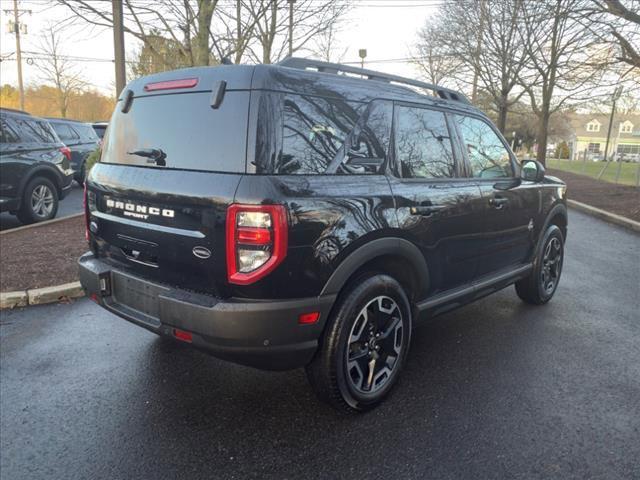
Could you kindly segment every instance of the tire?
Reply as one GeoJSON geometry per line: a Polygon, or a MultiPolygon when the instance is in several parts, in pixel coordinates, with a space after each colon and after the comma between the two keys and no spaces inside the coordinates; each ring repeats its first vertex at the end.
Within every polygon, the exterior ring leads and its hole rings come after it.
{"type": "Polygon", "coordinates": [[[558,226],[554,225],[550,225],[545,232],[542,240],[540,249],[536,256],[533,269],[529,276],[515,283],[515,288],[518,295],[524,302],[535,305],[541,305],[547,303],[553,296],[558,286],[562,271],[564,256],[564,238],[562,232],[558,226]]]}
{"type": "Polygon", "coordinates": [[[368,411],[381,403],[397,381],[409,349],[412,321],[409,301],[400,284],[390,276],[379,274],[373,274],[359,278],[346,286],[332,312],[325,329],[325,333],[316,356],[306,368],[307,376],[318,397],[340,411],[351,413],[368,411]]]}
{"type": "Polygon", "coordinates": [[[21,206],[17,214],[18,219],[24,224],[29,224],[49,220],[55,217],[57,213],[59,204],[57,189],[49,179],[42,177],[37,177],[29,181],[23,192],[21,206]]]}

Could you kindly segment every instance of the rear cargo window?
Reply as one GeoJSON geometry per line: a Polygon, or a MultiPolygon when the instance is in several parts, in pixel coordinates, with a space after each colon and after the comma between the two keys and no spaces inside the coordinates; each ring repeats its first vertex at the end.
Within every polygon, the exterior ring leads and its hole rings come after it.
{"type": "Polygon", "coordinates": [[[338,99],[293,95],[286,95],[284,99],[283,112],[283,150],[277,163],[274,173],[285,174],[319,174],[324,173],[356,123],[361,112],[365,108],[360,104],[353,103],[338,99]]]}
{"type": "Polygon", "coordinates": [[[135,98],[128,113],[121,113],[121,102],[116,106],[105,140],[101,162],[149,167],[241,173],[245,171],[247,125],[249,91],[228,91],[220,107],[216,109],[210,107],[211,92],[152,95],[135,98]]]}

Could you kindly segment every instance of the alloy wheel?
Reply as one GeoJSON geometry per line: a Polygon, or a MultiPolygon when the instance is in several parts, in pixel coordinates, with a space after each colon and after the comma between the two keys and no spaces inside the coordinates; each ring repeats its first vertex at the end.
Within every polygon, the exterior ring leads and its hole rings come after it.
{"type": "Polygon", "coordinates": [[[54,197],[53,193],[47,185],[37,185],[34,189],[31,196],[31,207],[34,214],[40,218],[46,218],[52,213],[54,206],[54,197]]]}
{"type": "Polygon", "coordinates": [[[544,292],[548,295],[552,293],[558,284],[562,266],[562,246],[560,240],[556,237],[552,237],[545,248],[542,261],[541,276],[541,282],[544,292]]]}
{"type": "Polygon", "coordinates": [[[403,330],[402,313],[396,301],[387,296],[378,296],[367,303],[358,314],[349,335],[346,357],[347,378],[353,388],[360,393],[369,394],[379,391],[390,379],[401,357],[403,338],[403,330]]]}

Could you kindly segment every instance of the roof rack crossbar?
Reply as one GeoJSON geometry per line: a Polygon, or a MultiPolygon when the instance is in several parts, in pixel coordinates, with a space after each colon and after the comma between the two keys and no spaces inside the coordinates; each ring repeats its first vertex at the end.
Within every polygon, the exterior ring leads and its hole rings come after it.
{"type": "Polygon", "coordinates": [[[336,74],[343,73],[357,74],[371,80],[408,85],[433,91],[439,98],[447,100],[457,101],[470,104],[466,96],[457,91],[432,84],[399,76],[353,66],[316,60],[293,57],[288,57],[277,64],[285,67],[305,70],[311,68],[313,68],[320,72],[336,74]]]}

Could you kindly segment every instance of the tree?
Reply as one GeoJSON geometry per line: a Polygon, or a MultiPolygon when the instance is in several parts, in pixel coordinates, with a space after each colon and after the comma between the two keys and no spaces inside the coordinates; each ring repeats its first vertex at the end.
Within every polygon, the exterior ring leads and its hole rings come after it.
{"type": "MultiPolygon", "coordinates": [[[[314,37],[312,48],[313,53],[319,58],[324,61],[337,63],[342,62],[348,49],[347,47],[342,47],[337,37],[341,31],[341,15],[335,15],[336,20],[330,24],[325,30],[314,37]]],[[[332,8],[338,8],[338,5],[334,5],[332,8]]]]}
{"type": "MultiPolygon", "coordinates": [[[[180,67],[184,61],[189,66],[214,65],[229,57],[237,64],[244,60],[265,63],[274,63],[288,54],[289,0],[179,0],[158,0],[154,1],[122,0],[124,7],[124,31],[142,42],[143,56],[165,63],[164,69],[176,68],[173,61],[177,58],[180,67]],[[175,55],[170,57],[163,54],[160,47],[170,44],[175,55]]],[[[293,4],[293,52],[305,49],[314,37],[321,34],[342,17],[349,5],[349,0],[296,0],[293,4]]],[[[56,0],[60,4],[65,5],[73,14],[69,22],[83,21],[98,26],[112,28],[113,24],[110,2],[90,0],[56,0]]]]}
{"type": "Polygon", "coordinates": [[[277,62],[289,55],[289,12],[292,7],[293,25],[292,52],[297,52],[303,49],[315,38],[324,34],[341,19],[349,7],[349,3],[342,0],[327,0],[320,2],[313,0],[297,0],[291,4],[289,0],[245,0],[245,4],[251,18],[256,20],[255,43],[248,45],[249,58],[255,62],[268,64],[277,62]]]}
{"type": "Polygon", "coordinates": [[[604,39],[606,31],[613,38],[613,42],[617,43],[618,49],[617,60],[636,68],[640,69],[640,19],[640,0],[629,0],[628,7],[619,0],[592,0],[592,4],[588,6],[588,10],[593,10],[595,16],[590,15],[589,17],[593,31],[604,39]]]}
{"type": "Polygon", "coordinates": [[[441,39],[446,35],[444,25],[438,21],[428,20],[425,25],[418,34],[419,40],[416,46],[417,51],[412,60],[418,67],[420,72],[427,82],[437,85],[446,86],[459,76],[464,67],[463,61],[458,58],[447,50],[446,46],[441,39]]]}
{"type": "Polygon", "coordinates": [[[519,29],[519,35],[527,55],[527,67],[519,76],[519,82],[529,96],[532,109],[538,120],[536,139],[538,145],[536,159],[542,163],[545,163],[550,118],[554,112],[561,110],[567,103],[584,101],[595,97],[594,87],[602,84],[604,71],[602,62],[594,61],[600,54],[597,40],[583,25],[585,18],[584,8],[586,0],[548,0],[542,1],[526,0],[521,3],[522,28],[519,29]]]}
{"type": "Polygon", "coordinates": [[[472,101],[477,99],[476,83],[492,100],[492,107],[497,113],[497,127],[504,132],[508,110],[523,95],[523,91],[514,92],[520,74],[527,62],[527,57],[519,31],[522,27],[518,7],[520,0],[462,0],[446,3],[442,6],[435,24],[429,22],[421,32],[418,48],[422,58],[420,63],[428,74],[440,82],[444,76],[455,75],[473,84],[472,101]]]}
{"type": "Polygon", "coordinates": [[[40,49],[43,57],[37,60],[36,66],[41,73],[42,80],[48,83],[52,83],[55,87],[57,91],[57,102],[60,116],[66,119],[71,97],[82,89],[86,84],[81,75],[77,70],[74,63],[62,54],[61,43],[61,36],[54,26],[49,25],[45,30],[40,43],[40,49]]]}

